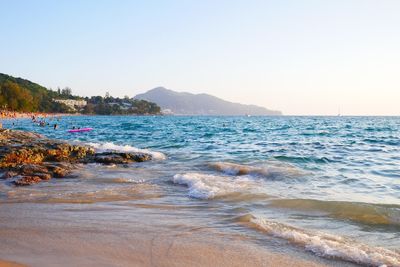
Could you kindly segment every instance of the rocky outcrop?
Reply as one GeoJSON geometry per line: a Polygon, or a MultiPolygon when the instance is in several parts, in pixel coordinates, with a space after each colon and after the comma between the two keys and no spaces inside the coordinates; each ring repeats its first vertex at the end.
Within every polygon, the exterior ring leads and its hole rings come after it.
{"type": "Polygon", "coordinates": [[[137,162],[142,162],[146,161],[151,160],[151,155],[143,153],[128,153],[106,152],[102,152],[104,153],[99,153],[95,154],[93,160],[96,162],[106,164],[126,164],[132,162],[132,161],[137,162]]]}
{"type": "Polygon", "coordinates": [[[151,160],[153,156],[143,153],[133,153],[107,152],[97,153],[93,147],[77,144],[70,144],[62,141],[50,139],[35,133],[12,130],[0,129],[0,171],[4,171],[0,177],[3,179],[11,179],[14,184],[20,186],[25,185],[29,185],[56,178],[60,178],[67,177],[78,163],[85,164],[91,163],[112,164],[128,164],[134,162],[141,162],[151,160]]]}
{"type": "Polygon", "coordinates": [[[23,176],[23,177],[18,179],[14,181],[14,184],[18,186],[23,186],[35,184],[40,182],[43,180],[40,177],[36,176],[23,176]]]}

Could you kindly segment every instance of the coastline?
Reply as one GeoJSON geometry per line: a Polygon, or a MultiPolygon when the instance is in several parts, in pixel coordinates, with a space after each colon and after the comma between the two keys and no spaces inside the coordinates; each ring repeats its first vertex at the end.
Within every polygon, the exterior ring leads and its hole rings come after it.
{"type": "MultiPolygon", "coordinates": [[[[131,217],[129,225],[113,220],[113,210],[101,203],[76,204],[72,202],[38,203],[28,200],[21,202],[3,202],[0,217],[4,218],[0,224],[0,259],[0,267],[21,267],[21,263],[30,266],[52,266],[65,264],[107,266],[113,265],[126,266],[133,264],[137,266],[254,266],[324,266],[325,261],[316,257],[277,252],[256,245],[241,235],[232,235],[205,228],[182,224],[176,225],[174,214],[172,219],[167,219],[174,211],[169,211],[160,217],[160,213],[165,213],[163,206],[150,209],[145,205],[136,207],[135,216],[131,217]],[[76,217],[69,219],[71,211],[77,211],[76,217]],[[81,210],[89,215],[89,219],[81,215],[81,210]],[[113,246],[107,246],[111,242],[113,246]]],[[[11,196],[20,189],[24,189],[39,182],[24,179],[31,177],[40,177],[39,181],[49,181],[51,176],[57,176],[54,186],[65,178],[73,168],[66,169],[66,174],[60,175],[50,168],[46,169],[47,164],[66,164],[64,162],[75,164],[74,154],[68,154],[65,159],[65,151],[79,151],[79,155],[91,156],[97,154],[90,150],[60,141],[49,139],[36,133],[13,130],[2,130],[0,139],[9,154],[13,154],[13,144],[6,140],[12,140],[22,146],[25,141],[35,153],[28,152],[29,158],[19,153],[18,165],[14,167],[15,159],[10,162],[6,160],[9,156],[3,153],[1,163],[4,172],[2,178],[7,183],[15,183],[11,196]],[[45,157],[38,163],[36,153],[44,155],[49,151],[40,149],[41,145],[56,147],[64,157],[54,158],[55,162],[47,162],[45,157]],[[31,159],[36,159],[33,164],[31,159]]],[[[106,157],[101,156],[100,164],[115,164],[126,163],[108,153],[106,157]]],[[[146,188],[141,198],[144,202],[148,193],[146,188]]]]}
{"type": "Polygon", "coordinates": [[[206,228],[198,228],[188,224],[176,224],[173,217],[179,215],[174,211],[169,211],[165,216],[160,216],[161,209],[136,208],[135,214],[142,214],[134,218],[130,217],[129,224],[124,223],[124,220],[113,218],[114,211],[108,205],[74,204],[45,204],[14,203],[5,205],[0,211],[0,216],[6,219],[1,222],[0,235],[0,257],[18,261],[29,266],[62,266],[66,265],[85,266],[234,266],[326,266],[326,261],[310,255],[290,253],[283,248],[281,253],[255,244],[240,235],[228,235],[206,228]],[[105,215],[102,220],[97,219],[99,214],[105,215]],[[18,208],[21,212],[15,213],[18,208]]]}
{"type": "MultiPolygon", "coordinates": [[[[135,139],[130,133],[147,133],[155,125],[161,124],[159,118],[131,120],[124,117],[117,125],[109,118],[100,117],[88,123],[102,122],[96,128],[100,131],[113,124],[118,131],[126,130],[126,134],[115,140],[96,140],[97,134],[63,136],[62,131],[33,126],[29,120],[23,120],[16,130],[0,130],[0,140],[5,148],[0,156],[0,162],[14,168],[12,160],[4,162],[4,150],[11,149],[22,146],[27,155],[17,168],[10,170],[20,175],[38,176],[39,180],[18,180],[14,173],[3,177],[0,184],[2,205],[0,217],[12,219],[9,225],[6,221],[1,222],[0,241],[3,245],[0,258],[37,266],[50,265],[60,265],[69,260],[60,251],[72,252],[76,265],[128,265],[133,262],[141,266],[151,266],[154,262],[154,248],[149,252],[142,248],[152,246],[156,240],[160,250],[157,265],[164,266],[182,266],[193,265],[193,260],[211,266],[215,260],[222,266],[232,266],[231,259],[248,266],[250,261],[256,266],[266,266],[273,258],[285,263],[278,264],[274,261],[270,265],[309,266],[321,265],[334,266],[354,266],[346,261],[366,264],[385,263],[389,266],[397,266],[398,253],[382,249],[368,239],[347,239],[348,231],[325,231],[317,226],[303,227],[295,221],[287,222],[275,217],[275,212],[260,217],[251,204],[268,202],[268,196],[259,195],[260,199],[252,199],[252,186],[262,189],[273,184],[267,171],[277,164],[262,168],[247,163],[233,164],[226,160],[214,159],[217,169],[209,164],[211,152],[206,155],[206,162],[197,161],[197,173],[193,173],[193,159],[179,150],[165,150],[154,147],[147,149],[140,149],[150,139],[135,139]],[[165,157],[149,158],[149,162],[126,161],[125,156],[146,152],[152,155],[165,153],[165,157]],[[247,187],[219,189],[237,181],[244,181],[247,187]],[[332,234],[345,241],[325,247],[326,243],[332,241],[332,234]],[[99,258],[89,260],[75,248],[86,242],[88,244],[80,249],[88,256],[99,258]],[[189,183],[191,178],[206,183],[206,187],[189,183]],[[45,252],[59,246],[59,252],[49,255],[45,252]],[[44,165],[47,169],[27,168],[31,165],[44,165]],[[205,195],[193,194],[193,189],[200,189],[200,193],[216,193],[205,195]],[[325,238],[322,243],[314,244],[314,238],[325,238]],[[254,226],[248,224],[250,216],[257,221],[254,226]],[[42,155],[36,163],[29,162],[38,160],[32,149],[42,155]],[[171,258],[172,246],[180,251],[174,252],[175,258],[171,258]],[[64,245],[54,243],[53,239],[69,243],[64,245]],[[264,179],[256,184],[255,174],[264,179]],[[181,166],[183,160],[191,160],[190,164],[181,166]],[[60,167],[65,169],[67,175],[60,175],[60,167]],[[86,150],[84,146],[91,146],[96,151],[86,150]],[[110,149],[117,153],[97,154],[105,152],[110,149]],[[174,178],[178,175],[183,180],[178,183],[174,178]],[[236,190],[239,195],[229,193],[229,189],[236,190]],[[77,151],[70,159],[69,151],[77,151]],[[39,131],[49,138],[33,133],[39,131]],[[23,243],[24,236],[29,240],[28,244],[23,243]],[[98,242],[84,241],[93,238],[98,242]],[[81,143],[73,141],[81,137],[81,143]],[[54,151],[48,154],[46,147],[54,151]],[[34,255],[41,255],[41,259],[36,259],[34,255]],[[29,139],[24,141],[22,135],[29,139]],[[34,249],[43,246],[42,250],[34,249]]],[[[321,208],[332,212],[325,217],[331,221],[330,227],[336,227],[346,219],[359,225],[384,223],[396,227],[396,223],[388,220],[378,221],[376,213],[372,212],[350,202],[330,203],[323,200],[311,203],[297,198],[296,205],[305,205],[312,212],[320,212],[321,208]],[[350,204],[351,210],[337,218],[334,212],[342,212],[350,204]],[[364,220],[357,219],[357,212],[362,212],[364,220]],[[374,216],[365,218],[366,212],[374,216]]],[[[282,163],[274,174],[274,178],[301,175],[295,167],[282,163]]],[[[88,117],[65,119],[87,122],[88,117]]],[[[196,152],[203,152],[203,148],[189,147],[196,152]]],[[[380,237],[385,235],[377,230],[373,234],[380,237]]],[[[393,249],[394,242],[383,244],[393,249]]],[[[262,208],[260,212],[269,212],[268,208],[262,208]]],[[[269,186],[268,193],[272,192],[269,186]]]]}
{"type": "Polygon", "coordinates": [[[72,114],[66,113],[53,113],[33,112],[20,112],[6,111],[2,110],[4,111],[0,111],[0,119],[19,119],[32,118],[32,116],[43,118],[51,117],[70,116],[79,116],[82,114],[76,113],[72,114]]]}
{"type": "Polygon", "coordinates": [[[0,259],[0,267],[26,267],[26,265],[24,265],[14,262],[11,261],[7,261],[0,259]]]}

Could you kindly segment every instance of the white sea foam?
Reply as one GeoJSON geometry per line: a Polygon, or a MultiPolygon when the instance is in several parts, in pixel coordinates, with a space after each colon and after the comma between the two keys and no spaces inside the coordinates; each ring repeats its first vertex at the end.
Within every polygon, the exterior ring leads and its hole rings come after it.
{"type": "Polygon", "coordinates": [[[127,152],[131,152],[136,153],[134,152],[150,154],[154,159],[160,160],[164,160],[167,158],[166,155],[160,152],[153,151],[146,149],[142,149],[127,145],[117,145],[111,142],[99,143],[93,143],[91,142],[86,144],[93,147],[98,151],[101,152],[114,151],[127,152]]]}
{"type": "Polygon", "coordinates": [[[230,175],[246,175],[259,176],[272,179],[279,178],[299,176],[303,173],[300,170],[291,165],[286,164],[284,165],[275,163],[271,163],[267,166],[252,166],[240,164],[225,162],[216,162],[214,163],[210,163],[209,165],[216,170],[224,173],[230,175]]]}
{"type": "Polygon", "coordinates": [[[287,240],[296,245],[301,246],[319,256],[330,258],[336,258],[364,265],[373,266],[400,266],[400,254],[394,251],[380,247],[372,247],[362,243],[344,237],[318,232],[308,231],[259,217],[252,216],[250,222],[260,229],[273,236],[287,240]]]}
{"type": "Polygon", "coordinates": [[[229,176],[221,176],[208,174],[196,173],[187,173],[183,174],[176,174],[173,178],[173,183],[187,185],[189,189],[189,193],[188,194],[190,197],[202,199],[210,199],[227,195],[235,193],[246,192],[249,188],[253,186],[255,182],[247,177],[239,177],[237,178],[229,176]]]}

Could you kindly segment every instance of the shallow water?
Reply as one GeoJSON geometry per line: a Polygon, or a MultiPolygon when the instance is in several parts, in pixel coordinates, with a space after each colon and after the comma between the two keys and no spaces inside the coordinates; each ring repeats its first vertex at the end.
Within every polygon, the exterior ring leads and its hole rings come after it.
{"type": "MultiPolygon", "coordinates": [[[[39,132],[49,137],[89,144],[100,150],[144,151],[153,154],[154,161],[121,167],[93,165],[80,166],[71,179],[56,179],[26,188],[16,188],[4,182],[0,185],[0,201],[4,203],[16,203],[31,202],[38,203],[87,204],[89,208],[103,203],[122,206],[130,209],[173,210],[178,214],[177,221],[190,219],[193,225],[204,226],[229,234],[239,234],[258,242],[262,240],[275,240],[279,244],[329,259],[337,259],[367,265],[377,265],[400,266],[400,117],[158,117],[120,117],[82,116],[61,118],[58,130],[34,125],[28,120],[18,120],[13,127],[10,120],[2,123],[6,127],[39,132]],[[93,132],[70,134],[65,131],[73,126],[94,128],[93,132]]],[[[124,210],[120,210],[117,216],[124,216],[124,210]]],[[[260,246],[268,245],[261,241],[260,246]]]]}

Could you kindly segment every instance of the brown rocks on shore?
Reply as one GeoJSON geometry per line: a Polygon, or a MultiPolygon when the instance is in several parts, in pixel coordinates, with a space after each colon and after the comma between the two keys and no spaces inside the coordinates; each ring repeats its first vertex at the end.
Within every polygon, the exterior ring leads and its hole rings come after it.
{"type": "Polygon", "coordinates": [[[18,186],[23,186],[35,184],[40,182],[43,180],[40,177],[36,176],[23,176],[23,177],[18,179],[14,181],[14,184],[18,186]]]}
{"type": "Polygon", "coordinates": [[[97,153],[94,148],[85,145],[71,144],[62,141],[49,139],[41,135],[35,133],[13,130],[0,129],[0,171],[4,171],[0,177],[4,179],[13,179],[12,183],[19,186],[35,184],[53,178],[60,178],[67,177],[76,164],[100,163],[103,164],[128,164],[134,162],[141,162],[151,160],[153,156],[143,153],[131,153],[107,152],[97,153]]]}
{"type": "Polygon", "coordinates": [[[96,153],[93,159],[96,162],[106,164],[126,164],[132,162],[142,162],[146,161],[151,160],[151,155],[143,153],[128,153],[109,152],[105,152],[101,153],[96,153]]]}

